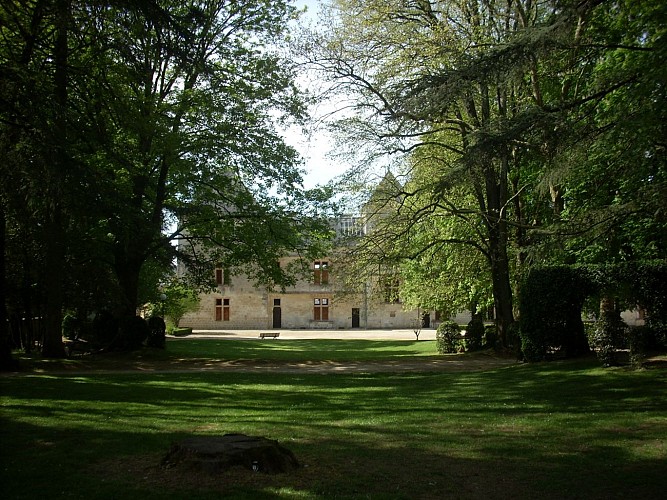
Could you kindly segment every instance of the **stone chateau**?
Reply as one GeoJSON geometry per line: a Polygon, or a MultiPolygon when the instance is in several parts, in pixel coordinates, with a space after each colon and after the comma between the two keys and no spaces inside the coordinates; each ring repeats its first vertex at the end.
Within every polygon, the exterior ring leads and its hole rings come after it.
{"type": "MultiPolygon", "coordinates": [[[[200,295],[200,307],[196,312],[185,314],[179,325],[204,330],[246,329],[349,329],[353,328],[372,329],[400,329],[413,328],[417,325],[434,326],[440,318],[434,311],[414,310],[405,310],[399,301],[391,299],[389,293],[383,298],[370,293],[350,294],[339,288],[329,270],[332,264],[330,257],[324,256],[310,264],[310,274],[298,281],[296,285],[281,292],[268,290],[256,287],[247,276],[233,274],[222,267],[212,270],[217,287],[214,292],[200,295]]],[[[355,227],[359,227],[356,218],[343,217],[336,224],[337,234],[347,234],[355,227]]],[[[281,266],[286,266],[297,257],[285,257],[280,260],[281,266]]]]}
{"type": "MultiPolygon", "coordinates": [[[[436,327],[440,320],[438,312],[420,309],[406,310],[397,298],[398,280],[393,280],[383,284],[384,289],[378,290],[378,283],[368,283],[363,293],[353,294],[339,286],[330,270],[335,263],[328,255],[310,263],[310,272],[292,287],[282,292],[258,288],[247,276],[234,274],[227,269],[219,268],[211,270],[217,287],[213,292],[200,295],[200,307],[196,312],[185,314],[179,326],[202,330],[251,329],[408,329],[418,327],[436,327]],[[375,286],[374,294],[369,291],[375,286]]],[[[397,181],[389,171],[376,188],[371,198],[362,209],[362,217],[343,216],[333,224],[337,238],[363,235],[372,230],[375,218],[380,217],[389,209],[397,181]]],[[[471,315],[465,311],[454,319],[460,323],[468,323],[471,315]]],[[[288,266],[297,256],[280,258],[281,267],[288,266]]]]}

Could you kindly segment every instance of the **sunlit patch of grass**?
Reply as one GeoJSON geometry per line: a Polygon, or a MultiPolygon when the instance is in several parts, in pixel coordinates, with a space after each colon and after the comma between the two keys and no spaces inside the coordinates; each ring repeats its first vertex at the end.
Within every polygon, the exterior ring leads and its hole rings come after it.
{"type": "Polygon", "coordinates": [[[189,357],[214,357],[220,359],[238,359],[292,361],[292,362],[333,360],[342,361],[385,360],[409,357],[433,356],[437,355],[435,341],[412,341],[363,340],[357,339],[345,340],[341,339],[327,340],[323,339],[307,340],[227,340],[195,339],[169,340],[168,349],[174,356],[189,357]]]}

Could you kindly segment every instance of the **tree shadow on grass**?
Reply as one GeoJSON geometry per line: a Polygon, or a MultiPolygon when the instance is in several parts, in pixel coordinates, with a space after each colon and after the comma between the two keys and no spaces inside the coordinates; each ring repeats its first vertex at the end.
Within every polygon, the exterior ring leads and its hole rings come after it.
{"type": "Polygon", "coordinates": [[[583,362],[524,366],[481,373],[443,374],[358,374],[330,375],[231,373],[138,374],[70,376],[33,376],[1,379],[3,414],[0,430],[2,442],[2,482],[6,498],[37,498],[39,491],[49,491],[51,499],[71,495],[83,498],[214,498],[222,493],[237,498],[562,498],[659,497],[666,486],[667,455],[665,447],[667,403],[663,397],[667,373],[603,371],[583,362]],[[275,438],[295,452],[304,467],[294,474],[267,477],[242,470],[211,478],[188,471],[159,469],[159,460],[173,442],[192,434],[220,434],[238,432],[275,438]]]}
{"type": "MultiPolygon", "coordinates": [[[[527,446],[520,455],[500,456],[496,453],[474,457],[463,457],[450,454],[446,443],[432,444],[428,451],[421,448],[421,444],[399,446],[385,442],[372,447],[353,440],[320,441],[287,444],[297,455],[303,467],[289,474],[267,475],[236,467],[213,476],[184,466],[164,470],[158,463],[164,453],[156,452],[101,459],[83,468],[86,485],[82,491],[92,491],[92,484],[102,480],[110,482],[112,492],[135,491],[137,495],[157,491],[170,498],[213,498],[221,496],[233,498],[326,498],[440,499],[444,498],[477,499],[541,498],[546,499],[578,498],[597,499],[620,498],[660,498],[667,484],[664,474],[665,460],[637,460],[622,447],[605,446],[564,454],[538,447],[527,446]]],[[[65,489],[72,486],[65,483],[58,486],[65,489]]]]}

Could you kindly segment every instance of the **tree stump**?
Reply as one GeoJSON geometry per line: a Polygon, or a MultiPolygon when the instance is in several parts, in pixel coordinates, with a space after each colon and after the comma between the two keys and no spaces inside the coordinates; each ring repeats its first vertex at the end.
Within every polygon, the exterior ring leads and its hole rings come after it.
{"type": "Polygon", "coordinates": [[[252,471],[273,474],[289,472],[299,467],[299,463],[291,451],[281,445],[276,441],[261,437],[248,436],[241,434],[228,434],[221,436],[201,436],[189,438],[173,444],[170,450],[162,460],[161,465],[166,468],[182,465],[211,474],[223,472],[234,466],[241,466],[252,471]]]}

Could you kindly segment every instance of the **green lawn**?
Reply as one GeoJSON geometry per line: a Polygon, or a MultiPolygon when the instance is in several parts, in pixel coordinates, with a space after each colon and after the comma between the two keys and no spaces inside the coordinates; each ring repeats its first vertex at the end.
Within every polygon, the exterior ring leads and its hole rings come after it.
{"type": "Polygon", "coordinates": [[[62,370],[92,369],[103,370],[135,367],[141,364],[163,369],[175,369],[202,366],[218,361],[241,361],[271,363],[297,363],[335,361],[339,362],[386,361],[417,358],[425,361],[429,358],[438,358],[435,341],[418,341],[414,340],[394,341],[362,340],[358,339],[344,340],[288,340],[280,339],[252,340],[168,338],[166,350],[147,349],[127,354],[117,354],[113,353],[78,356],[64,360],[43,360],[37,354],[17,356],[25,370],[41,370],[45,371],[62,370]]]}
{"type": "MultiPolygon", "coordinates": [[[[660,369],[637,371],[597,368],[595,360],[516,366],[491,371],[470,373],[286,374],[205,372],[96,374],[32,374],[0,377],[1,407],[0,495],[4,498],[268,498],[434,498],[662,498],[667,485],[667,371],[660,369]],[[173,441],[194,434],[223,434],[231,431],[274,438],[292,450],[304,466],[295,473],[271,476],[236,469],[215,478],[157,466],[173,441]]],[[[248,359],[301,359],[309,350],[325,359],[389,359],[395,356],[430,355],[421,351],[424,342],[357,344],[357,356],[322,341],[238,342],[233,355],[248,359]]],[[[168,356],[209,356],[213,359],[230,357],[232,343],[168,343],[168,356]]]]}
{"type": "Polygon", "coordinates": [[[336,360],[341,361],[378,361],[412,357],[437,356],[436,341],[399,340],[399,341],[353,339],[349,340],[294,340],[276,339],[254,340],[176,339],[170,339],[167,351],[168,355],[179,357],[210,357],[212,351],[224,359],[256,359],[291,362],[336,360]]]}

